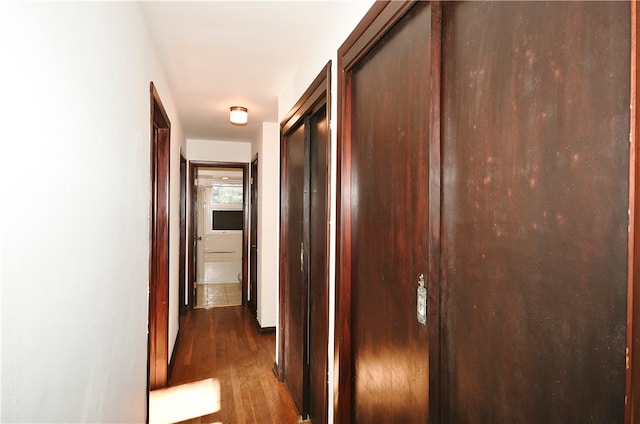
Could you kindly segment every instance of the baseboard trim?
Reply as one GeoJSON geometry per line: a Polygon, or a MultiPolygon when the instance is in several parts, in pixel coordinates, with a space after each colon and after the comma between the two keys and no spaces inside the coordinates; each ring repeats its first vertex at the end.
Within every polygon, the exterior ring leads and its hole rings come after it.
{"type": "Polygon", "coordinates": [[[274,362],[274,366],[273,366],[272,370],[277,380],[281,382],[283,381],[283,378],[281,370],[277,363],[278,362],[274,362]]]}
{"type": "Polygon", "coordinates": [[[276,327],[274,326],[270,326],[272,327],[261,327],[258,332],[259,332],[260,335],[269,334],[274,334],[276,331],[276,327]]]}
{"type": "Polygon", "coordinates": [[[276,328],[275,326],[267,327],[261,327],[261,326],[257,319],[255,321],[257,333],[260,335],[268,334],[272,334],[276,332],[276,328]]]}
{"type": "Polygon", "coordinates": [[[168,373],[167,382],[169,381],[172,375],[173,370],[175,362],[176,356],[177,351],[180,340],[180,330],[179,328],[176,336],[176,340],[172,351],[171,356],[168,367],[168,373]]]}

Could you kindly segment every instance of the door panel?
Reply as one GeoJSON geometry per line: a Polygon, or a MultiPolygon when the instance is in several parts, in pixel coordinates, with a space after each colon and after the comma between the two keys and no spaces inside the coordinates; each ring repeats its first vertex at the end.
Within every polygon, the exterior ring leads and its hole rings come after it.
{"type": "Polygon", "coordinates": [[[305,263],[301,260],[304,237],[303,217],[305,211],[303,190],[305,175],[305,127],[301,125],[286,138],[284,145],[284,188],[282,209],[283,219],[283,248],[285,301],[283,307],[284,318],[286,323],[284,335],[284,380],[298,409],[302,413],[304,404],[303,391],[304,367],[304,353],[306,325],[307,288],[305,263]]]}
{"type": "Polygon", "coordinates": [[[629,105],[629,4],[620,2],[469,2],[445,6],[443,26],[443,187],[442,194],[443,298],[443,421],[459,423],[504,422],[543,423],[623,423],[625,398],[625,343],[629,105]]]}
{"type": "Polygon", "coordinates": [[[428,327],[419,323],[416,318],[416,294],[418,275],[428,275],[429,180],[430,84],[430,4],[419,2],[401,19],[353,69],[349,77],[351,104],[350,164],[351,256],[350,285],[351,289],[352,409],[351,422],[427,422],[429,409],[429,362],[428,327]]]}
{"type": "Polygon", "coordinates": [[[310,179],[309,236],[311,241],[309,248],[310,259],[309,286],[310,307],[309,318],[309,380],[309,416],[313,423],[327,423],[327,387],[328,305],[328,227],[327,229],[329,206],[328,190],[329,184],[329,152],[327,126],[326,106],[322,107],[309,118],[310,136],[310,152],[309,171],[310,179]]]}

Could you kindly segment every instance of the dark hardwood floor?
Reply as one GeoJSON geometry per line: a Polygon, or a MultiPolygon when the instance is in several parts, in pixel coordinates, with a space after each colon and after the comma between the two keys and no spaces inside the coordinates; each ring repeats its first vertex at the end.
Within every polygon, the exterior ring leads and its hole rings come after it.
{"type": "Polygon", "coordinates": [[[292,400],[284,385],[276,380],[272,370],[275,359],[275,334],[257,335],[255,322],[248,308],[238,306],[208,309],[196,309],[181,317],[179,342],[173,372],[169,383],[170,387],[214,377],[220,381],[221,410],[216,413],[184,421],[186,423],[281,423],[285,424],[298,422],[299,417],[292,400]]]}

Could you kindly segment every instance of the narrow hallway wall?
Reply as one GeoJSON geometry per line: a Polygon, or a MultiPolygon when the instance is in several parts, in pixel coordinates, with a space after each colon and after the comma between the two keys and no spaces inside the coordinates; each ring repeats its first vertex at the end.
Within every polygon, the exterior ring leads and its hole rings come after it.
{"type": "MultiPolygon", "coordinates": [[[[172,177],[171,222],[178,220],[178,151],[184,142],[170,92],[156,59],[137,3],[16,3],[0,3],[0,40],[0,55],[6,65],[0,71],[0,115],[2,119],[2,154],[0,158],[0,195],[2,206],[0,259],[2,340],[2,422],[144,422],[146,413],[150,168],[150,80],[157,87],[172,124],[172,177]]],[[[177,295],[177,226],[171,229],[171,293],[177,295]]],[[[177,307],[170,320],[170,350],[177,331],[177,307]]]]}

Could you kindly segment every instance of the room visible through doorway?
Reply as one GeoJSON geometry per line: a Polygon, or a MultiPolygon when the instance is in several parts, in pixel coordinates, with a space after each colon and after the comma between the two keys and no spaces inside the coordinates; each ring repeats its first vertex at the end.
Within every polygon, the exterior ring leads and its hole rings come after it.
{"type": "Polygon", "coordinates": [[[198,167],[197,176],[197,208],[196,273],[195,308],[206,308],[242,305],[242,299],[244,216],[244,171],[240,168],[208,167],[198,167]]]}

